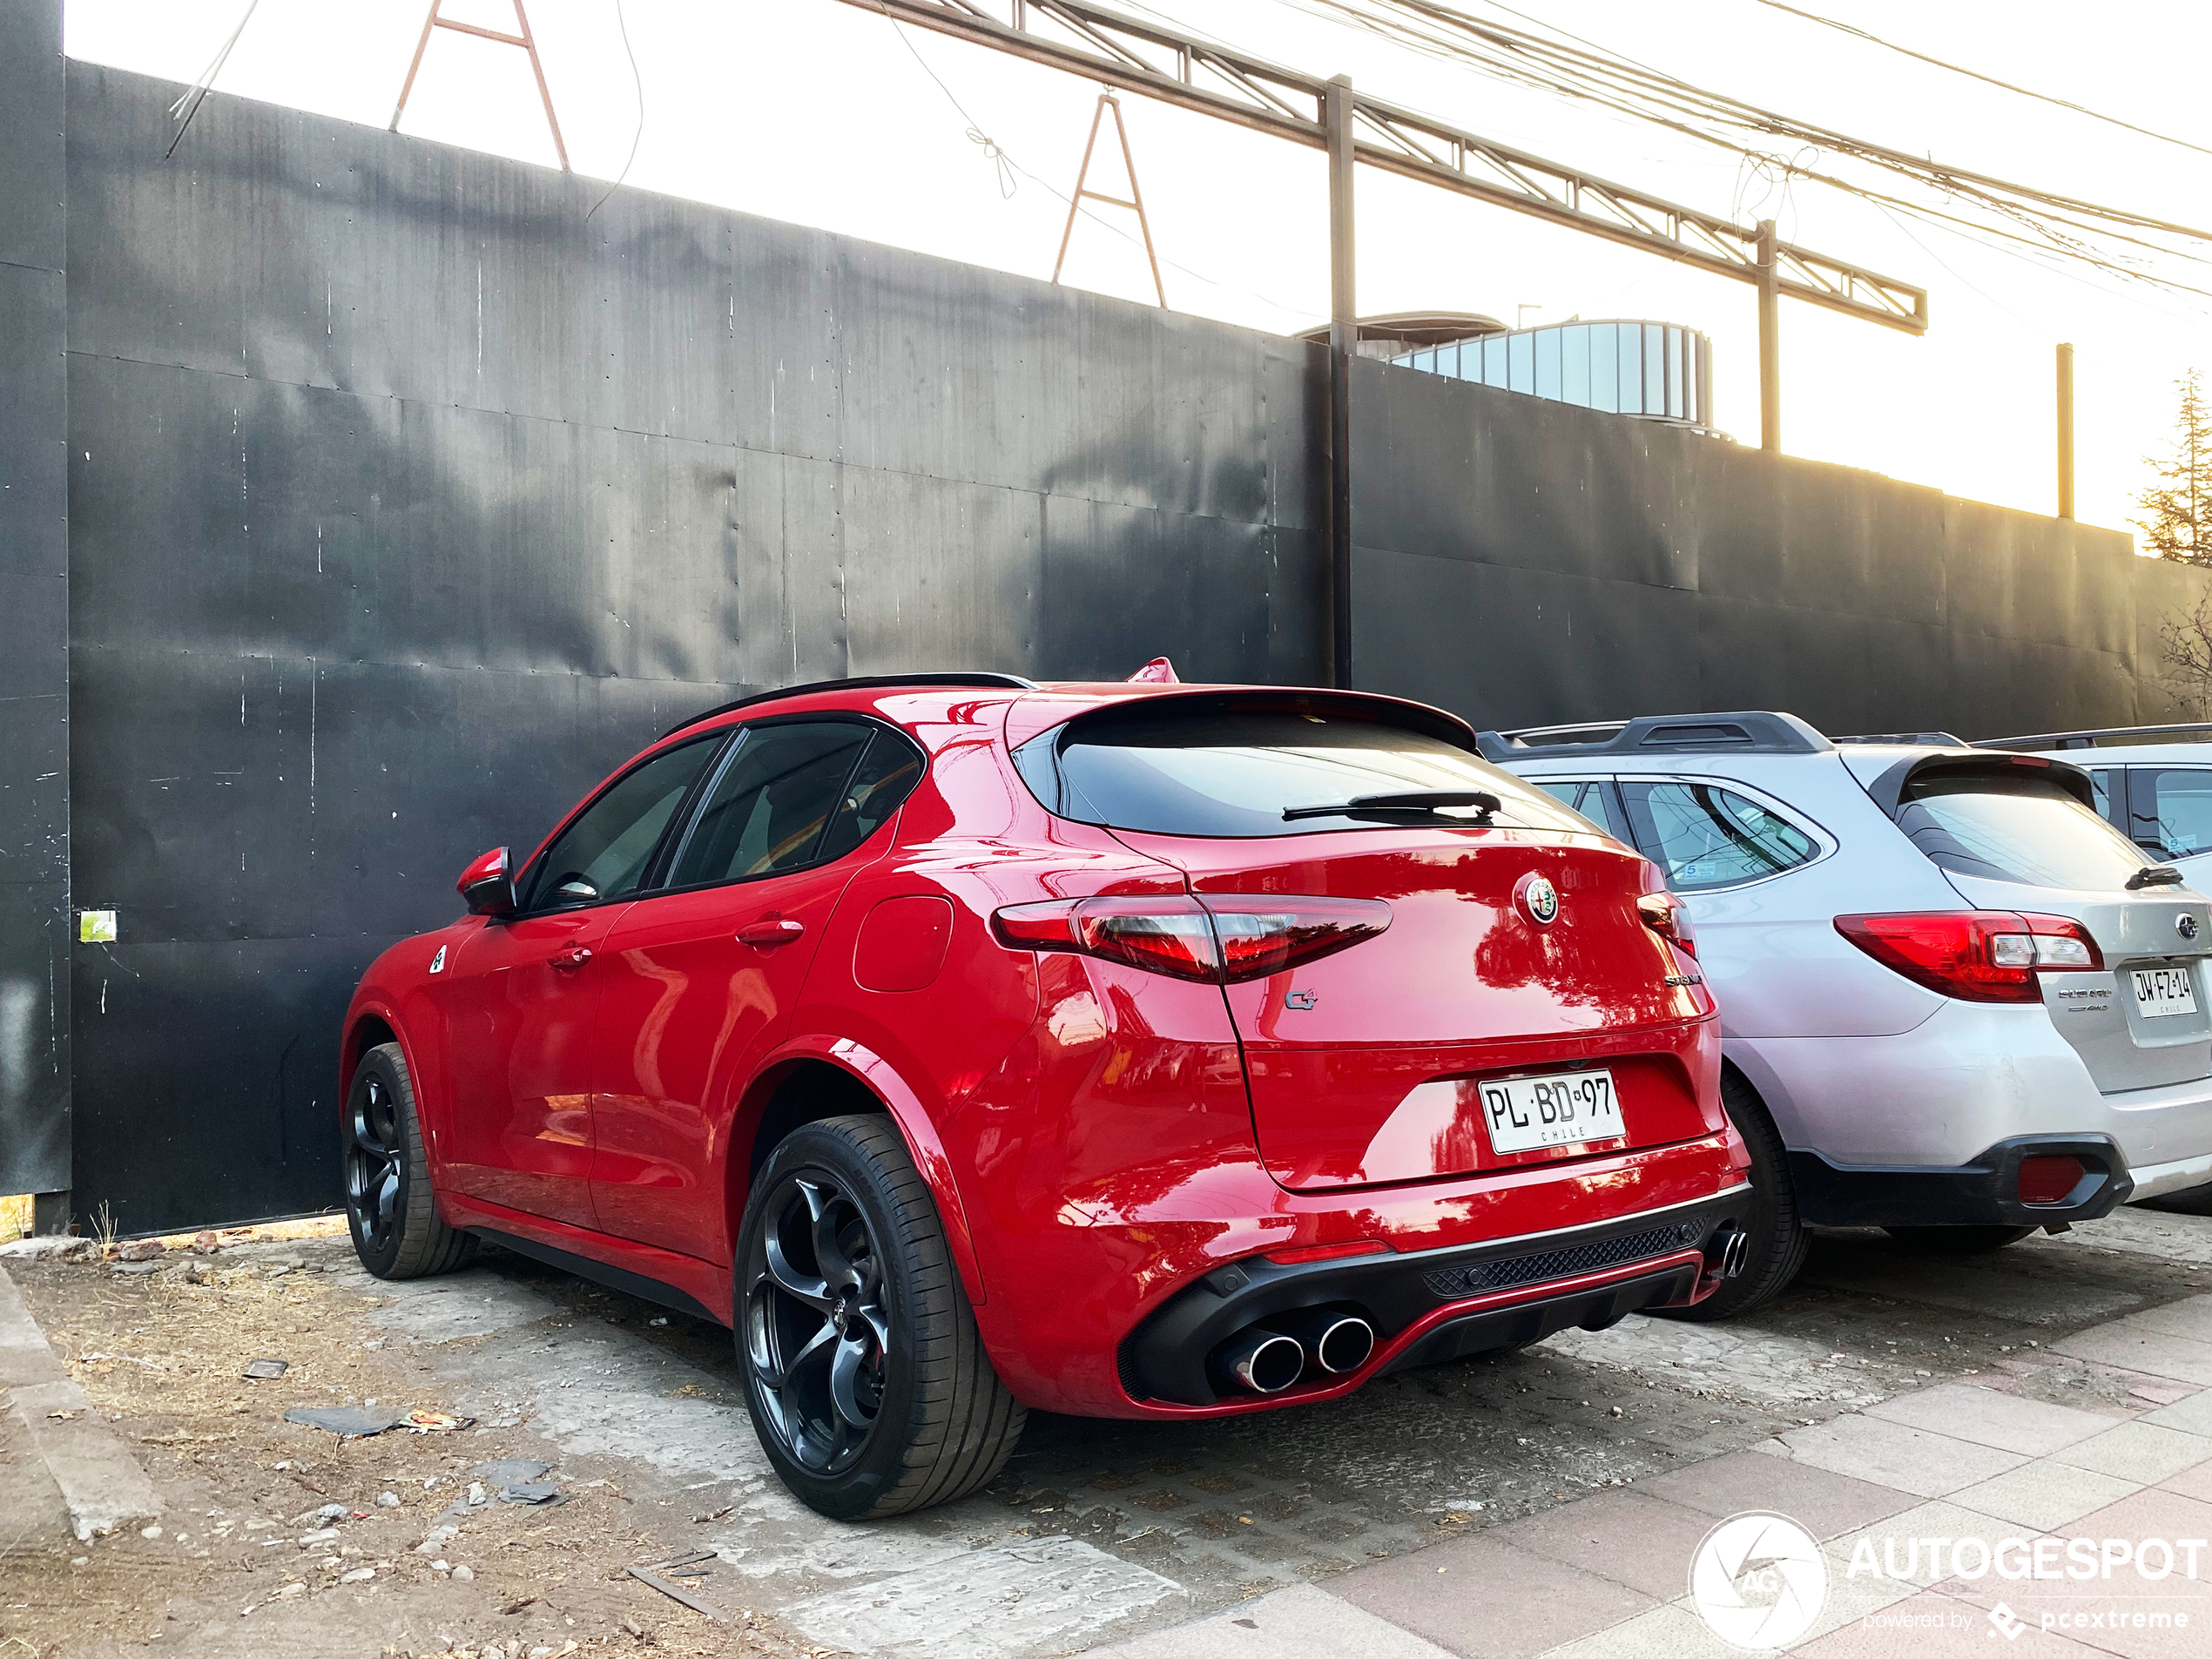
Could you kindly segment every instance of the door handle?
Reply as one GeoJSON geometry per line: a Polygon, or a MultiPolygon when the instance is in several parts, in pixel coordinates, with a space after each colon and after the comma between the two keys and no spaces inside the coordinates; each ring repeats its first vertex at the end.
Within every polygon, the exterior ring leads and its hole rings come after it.
{"type": "Polygon", "coordinates": [[[589,962],[593,957],[593,952],[588,948],[577,944],[558,953],[548,959],[550,965],[557,969],[570,970],[580,968],[589,962]]]}
{"type": "Polygon", "coordinates": [[[765,918],[739,928],[735,936],[738,943],[761,948],[770,948],[797,941],[805,932],[805,925],[797,920],[784,918],[765,918]]]}

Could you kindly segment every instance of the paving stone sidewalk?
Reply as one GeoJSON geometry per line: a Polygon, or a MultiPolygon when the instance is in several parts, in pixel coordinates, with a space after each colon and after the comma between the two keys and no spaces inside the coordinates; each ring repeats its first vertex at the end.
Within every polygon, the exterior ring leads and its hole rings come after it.
{"type": "Polygon", "coordinates": [[[2200,1548],[2188,1577],[2181,1541],[2212,1538],[2212,1298],[2204,1295],[2086,1330],[2056,1345],[2057,1352],[2103,1368],[2128,1388],[2135,1415],[2081,1410],[2008,1393],[2004,1378],[1941,1383],[1552,1511],[1258,1598],[1223,1613],[1093,1652],[1092,1659],[1715,1659],[1742,1652],[1709,1630],[1688,1594],[1692,1556],[1712,1527],[1729,1516],[1759,1510],[1791,1518],[1820,1542],[1827,1583],[1819,1618],[1780,1651],[1836,1659],[1995,1654],[2116,1655],[2142,1659],[2212,1652],[2212,1546],[2200,1548]],[[1959,1578],[1952,1542],[2048,1539],[2060,1562],[2071,1540],[2171,1540],[2178,1548],[2172,1573],[2146,1581],[2127,1565],[2108,1580],[1959,1578]],[[1944,1541],[1943,1566],[1931,1566],[1932,1540],[1944,1541]]]}

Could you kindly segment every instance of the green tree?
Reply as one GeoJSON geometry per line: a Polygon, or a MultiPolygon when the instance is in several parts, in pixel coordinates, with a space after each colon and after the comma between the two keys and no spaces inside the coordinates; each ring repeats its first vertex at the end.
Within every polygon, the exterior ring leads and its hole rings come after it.
{"type": "Polygon", "coordinates": [[[2212,568],[2212,421],[2201,395],[2198,372],[2193,369],[2175,383],[2182,392],[2174,455],[2169,459],[2144,458],[2160,481],[2136,497],[2146,516],[2133,521],[2143,533],[2146,550],[2164,559],[2212,568]]]}

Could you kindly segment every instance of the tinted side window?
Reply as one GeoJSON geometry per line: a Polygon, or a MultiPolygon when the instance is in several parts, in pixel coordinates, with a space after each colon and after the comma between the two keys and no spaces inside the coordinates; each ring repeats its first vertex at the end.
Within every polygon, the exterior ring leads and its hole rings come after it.
{"type": "Polygon", "coordinates": [[[2155,768],[2137,766],[2128,769],[2132,797],[2131,833],[2137,844],[2161,857],[2181,859],[2212,851],[2212,770],[2202,768],[2155,768]]]}
{"type": "Polygon", "coordinates": [[[1640,846],[1662,866],[1671,888],[1689,891],[1734,884],[1772,875],[1812,860],[1819,853],[1818,845],[1807,834],[1746,797],[1716,786],[1674,782],[1643,783],[1623,779],[1619,786],[1640,846]]]}
{"type": "Polygon", "coordinates": [[[871,738],[866,755],[853,774],[819,854],[822,862],[841,858],[864,843],[896,811],[920,780],[923,757],[906,738],[879,729],[871,738]]]}
{"type": "Polygon", "coordinates": [[[607,789],[565,829],[537,863],[524,909],[545,909],[615,899],[636,891],[665,828],[718,742],[718,734],[666,750],[637,765],[607,789]]]}
{"type": "Polygon", "coordinates": [[[815,862],[826,829],[847,797],[847,785],[874,729],[854,722],[811,721],[749,726],[726,757],[689,828],[671,872],[668,886],[686,887],[733,880],[791,870],[815,862]]]}
{"type": "Polygon", "coordinates": [[[1624,825],[1621,823],[1610,788],[1604,779],[1553,779],[1530,781],[1616,839],[1634,844],[1624,825]]]}

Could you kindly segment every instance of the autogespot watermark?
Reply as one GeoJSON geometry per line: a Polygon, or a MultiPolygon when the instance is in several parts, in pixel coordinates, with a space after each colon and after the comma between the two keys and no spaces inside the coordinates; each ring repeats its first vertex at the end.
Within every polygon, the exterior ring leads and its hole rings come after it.
{"type": "MultiPolygon", "coordinates": [[[[1867,1613],[1859,1621],[1865,1628],[1903,1630],[1967,1629],[1983,1624],[1986,1635],[2013,1640],[2032,1629],[2061,1633],[2188,1629],[2204,1612],[2178,1604],[2169,1591],[2157,1602],[2136,1606],[2125,1593],[2127,1584],[2202,1580],[2212,1575],[2212,1542],[2197,1538],[2074,1538],[1861,1536],[1851,1548],[1843,1576],[1923,1586],[1949,1581],[2012,1581],[2027,1585],[2100,1585],[2100,1591],[2060,1590],[2061,1605],[2023,1617],[2002,1602],[1983,1612],[1965,1601],[1950,1608],[1918,1604],[1867,1613]]],[[[1813,1629],[1827,1601],[1831,1566],[1812,1534],[1790,1517],[1767,1512],[1746,1512],[1724,1520],[1708,1533],[1694,1554],[1689,1575],[1690,1599],[1708,1628],[1725,1642],[1752,1652],[1788,1647],[1813,1629]]]]}

